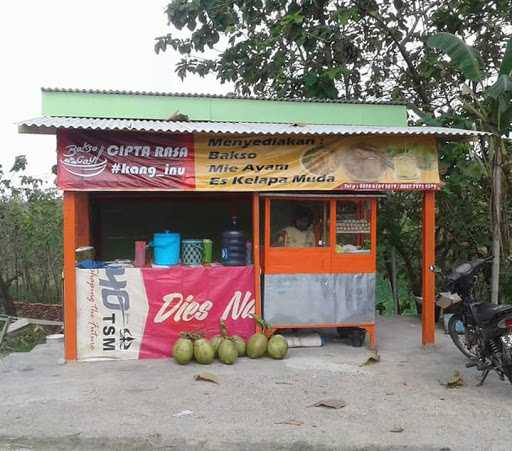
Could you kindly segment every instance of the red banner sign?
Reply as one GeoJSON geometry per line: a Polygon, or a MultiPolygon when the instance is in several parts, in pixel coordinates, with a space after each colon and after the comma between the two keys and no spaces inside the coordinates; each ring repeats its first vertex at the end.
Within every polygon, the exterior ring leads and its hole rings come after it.
{"type": "Polygon", "coordinates": [[[146,190],[244,191],[359,190],[431,190],[439,188],[438,160],[435,139],[431,137],[353,136],[270,136],[262,135],[168,134],[70,130],[61,130],[58,134],[58,186],[65,190],[146,190]]]}
{"type": "Polygon", "coordinates": [[[220,333],[220,319],[224,320],[230,334],[242,336],[245,340],[255,332],[254,319],[250,316],[255,310],[254,287],[254,271],[252,266],[227,268],[222,266],[202,267],[176,267],[167,269],[153,268],[111,268],[92,270],[77,270],[77,343],[79,360],[169,358],[173,347],[181,332],[202,332],[208,339],[220,333]]]}
{"type": "Polygon", "coordinates": [[[195,186],[195,175],[193,138],[191,134],[172,135],[138,134],[123,132],[95,132],[62,130],[58,134],[58,161],[57,170],[58,186],[62,189],[85,189],[108,190],[125,189],[168,189],[193,190],[195,186]]]}

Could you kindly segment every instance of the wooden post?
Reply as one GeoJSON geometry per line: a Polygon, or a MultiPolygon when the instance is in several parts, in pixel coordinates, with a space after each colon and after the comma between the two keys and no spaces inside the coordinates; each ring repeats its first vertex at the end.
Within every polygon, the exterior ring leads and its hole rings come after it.
{"type": "Polygon", "coordinates": [[[394,246],[392,246],[391,251],[391,282],[392,294],[395,305],[395,311],[396,315],[401,315],[401,310],[397,282],[397,273],[396,254],[396,250],[394,246]]]}
{"type": "Polygon", "coordinates": [[[430,266],[435,264],[435,191],[425,191],[423,201],[423,253],[422,276],[422,290],[423,294],[422,317],[422,345],[431,345],[435,343],[435,274],[430,270],[430,266]]]}
{"type": "Polygon", "coordinates": [[[253,252],[254,272],[255,294],[255,313],[260,319],[262,310],[261,305],[261,276],[260,253],[260,216],[259,193],[255,192],[252,197],[253,216],[253,252]]]}
{"type": "Polygon", "coordinates": [[[64,333],[65,355],[65,360],[77,360],[76,327],[76,283],[75,260],[75,250],[77,246],[77,215],[78,208],[77,193],[66,191],[64,192],[63,215],[64,228],[63,232],[64,250],[64,333]]]}

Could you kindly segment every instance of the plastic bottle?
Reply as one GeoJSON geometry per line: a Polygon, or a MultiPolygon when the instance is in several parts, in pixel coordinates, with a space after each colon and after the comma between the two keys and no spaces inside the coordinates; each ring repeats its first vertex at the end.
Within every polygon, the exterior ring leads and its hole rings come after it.
{"type": "Polygon", "coordinates": [[[233,216],[230,224],[222,234],[222,241],[221,245],[222,255],[222,263],[227,266],[246,266],[246,241],[244,232],[240,230],[237,217],[233,216]]]}
{"type": "Polygon", "coordinates": [[[252,242],[249,240],[247,240],[246,243],[246,265],[251,265],[252,263],[252,242]]]}

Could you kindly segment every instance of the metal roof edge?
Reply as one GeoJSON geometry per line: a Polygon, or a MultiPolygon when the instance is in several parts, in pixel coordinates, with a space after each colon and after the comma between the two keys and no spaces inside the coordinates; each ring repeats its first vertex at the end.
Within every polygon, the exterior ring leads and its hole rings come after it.
{"type": "Polygon", "coordinates": [[[289,135],[327,135],[354,136],[358,135],[405,136],[426,136],[467,138],[472,137],[489,135],[491,133],[471,130],[436,127],[404,127],[333,125],[259,123],[223,122],[186,122],[155,120],[131,119],[112,119],[56,117],[39,117],[19,122],[18,127],[19,133],[49,134],[55,134],[57,129],[77,129],[111,131],[124,131],[156,133],[189,133],[232,134],[289,135]]]}
{"type": "Polygon", "coordinates": [[[100,94],[107,95],[122,95],[133,96],[137,95],[144,96],[177,97],[220,99],[253,100],[260,101],[292,102],[301,103],[327,103],[373,105],[392,106],[406,106],[409,104],[404,101],[387,101],[369,100],[365,101],[361,100],[343,99],[302,98],[267,97],[261,96],[245,96],[234,94],[209,94],[195,93],[171,92],[124,90],[90,89],[68,88],[63,88],[41,87],[41,92],[58,93],[100,94]]]}

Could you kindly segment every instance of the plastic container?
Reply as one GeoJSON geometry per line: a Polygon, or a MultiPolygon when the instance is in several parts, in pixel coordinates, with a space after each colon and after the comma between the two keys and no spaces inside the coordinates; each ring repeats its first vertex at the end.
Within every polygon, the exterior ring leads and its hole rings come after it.
{"type": "Polygon", "coordinates": [[[151,244],[154,250],[153,260],[156,265],[175,265],[179,263],[180,246],[181,236],[177,233],[165,232],[163,233],[155,233],[151,244]]]}
{"type": "Polygon", "coordinates": [[[248,240],[247,242],[246,240],[246,265],[251,265],[252,263],[252,242],[248,240]]]}
{"type": "Polygon", "coordinates": [[[318,347],[323,346],[324,342],[322,337],[317,333],[309,333],[307,334],[284,334],[285,338],[288,343],[288,348],[307,347],[318,347]]]}
{"type": "Polygon", "coordinates": [[[221,247],[222,263],[226,266],[246,266],[246,241],[244,232],[239,229],[237,217],[233,217],[231,223],[222,234],[222,243],[221,247]]]}
{"type": "Polygon", "coordinates": [[[144,267],[146,264],[146,251],[147,243],[144,241],[135,241],[135,256],[134,263],[135,267],[144,267]]]}
{"type": "MultiPolygon", "coordinates": [[[[449,334],[448,325],[449,321],[453,314],[450,314],[446,313],[444,314],[443,315],[443,324],[445,333],[449,334]]],[[[464,325],[462,321],[457,321],[455,325],[455,329],[457,333],[462,334],[466,331],[465,330],[464,325]]]]}
{"type": "Polygon", "coordinates": [[[203,263],[206,264],[211,264],[213,260],[213,243],[211,239],[204,239],[203,242],[203,263]]]}
{"type": "Polygon", "coordinates": [[[189,239],[182,241],[182,263],[185,265],[201,265],[203,261],[203,248],[204,250],[203,240],[189,239]]]}

